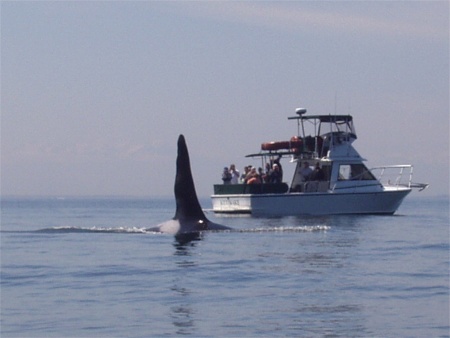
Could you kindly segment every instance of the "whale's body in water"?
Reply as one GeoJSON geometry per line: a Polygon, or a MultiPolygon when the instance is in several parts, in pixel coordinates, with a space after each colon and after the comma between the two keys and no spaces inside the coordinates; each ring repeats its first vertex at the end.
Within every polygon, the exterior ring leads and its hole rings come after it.
{"type": "Polygon", "coordinates": [[[184,136],[180,135],[178,139],[178,152],[176,166],[176,173],[174,191],[176,202],[176,210],[175,215],[172,220],[162,223],[148,230],[172,234],[177,236],[185,234],[197,234],[204,231],[213,230],[230,230],[230,228],[219,224],[214,223],[207,219],[202,209],[198,200],[192,176],[188,151],[184,136]]]}

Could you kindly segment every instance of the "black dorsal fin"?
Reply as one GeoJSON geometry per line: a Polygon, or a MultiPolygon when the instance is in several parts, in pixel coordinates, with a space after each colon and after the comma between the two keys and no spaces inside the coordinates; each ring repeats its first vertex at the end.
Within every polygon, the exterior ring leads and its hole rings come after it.
{"type": "Polygon", "coordinates": [[[178,139],[178,150],[176,172],[174,190],[176,202],[176,211],[174,219],[183,220],[188,219],[203,220],[207,220],[199,203],[196,192],[191,171],[189,156],[184,136],[180,135],[178,139]]]}

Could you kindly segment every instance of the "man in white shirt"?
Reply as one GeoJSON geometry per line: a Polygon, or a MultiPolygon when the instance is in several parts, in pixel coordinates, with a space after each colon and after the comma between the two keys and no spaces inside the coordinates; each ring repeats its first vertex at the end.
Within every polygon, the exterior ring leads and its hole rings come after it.
{"type": "Polygon", "coordinates": [[[311,175],[313,171],[310,167],[308,161],[307,163],[305,160],[304,165],[300,170],[300,173],[302,177],[302,182],[305,182],[309,180],[311,175]]]}
{"type": "Polygon", "coordinates": [[[238,184],[240,175],[239,171],[236,169],[234,164],[231,164],[230,167],[229,171],[232,177],[231,180],[231,184],[238,184]]]}

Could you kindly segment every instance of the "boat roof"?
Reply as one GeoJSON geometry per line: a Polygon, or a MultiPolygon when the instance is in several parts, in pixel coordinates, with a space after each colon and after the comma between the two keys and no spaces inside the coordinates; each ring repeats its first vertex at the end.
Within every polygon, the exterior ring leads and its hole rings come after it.
{"type": "Polygon", "coordinates": [[[256,153],[245,155],[245,157],[267,157],[265,156],[272,157],[278,157],[290,155],[295,155],[298,153],[294,151],[290,151],[286,150],[287,151],[262,151],[258,153],[256,153]]]}
{"type": "Polygon", "coordinates": [[[352,116],[350,115],[306,115],[308,116],[302,115],[298,115],[300,116],[296,116],[288,117],[289,120],[297,119],[298,120],[309,120],[316,119],[320,121],[321,122],[335,122],[333,123],[342,122],[348,122],[353,120],[352,116]]]}

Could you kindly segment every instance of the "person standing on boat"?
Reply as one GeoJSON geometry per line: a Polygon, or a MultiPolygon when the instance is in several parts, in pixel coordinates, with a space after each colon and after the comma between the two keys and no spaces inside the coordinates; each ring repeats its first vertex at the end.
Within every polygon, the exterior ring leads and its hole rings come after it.
{"type": "Polygon", "coordinates": [[[230,167],[229,171],[232,177],[230,183],[233,184],[238,184],[239,182],[240,175],[239,171],[235,168],[235,164],[231,164],[230,167]]]}
{"type": "Polygon", "coordinates": [[[301,179],[302,182],[306,182],[306,181],[310,180],[311,175],[313,172],[313,171],[310,167],[308,162],[306,160],[304,163],[304,166],[300,169],[301,179]]]}
{"type": "Polygon", "coordinates": [[[261,183],[265,183],[264,179],[264,175],[265,176],[262,168],[260,166],[258,169],[258,173],[261,183]]]}
{"type": "Polygon", "coordinates": [[[241,176],[241,183],[245,184],[247,183],[247,179],[250,173],[252,166],[253,165],[249,165],[244,167],[244,171],[242,175],[241,176]]]}
{"type": "Polygon", "coordinates": [[[258,173],[257,172],[255,167],[252,167],[249,174],[246,177],[246,183],[249,184],[260,184],[261,182],[261,180],[258,173]]]}
{"type": "Polygon", "coordinates": [[[225,167],[223,172],[222,175],[223,184],[227,185],[231,183],[232,176],[228,169],[228,167],[225,167]]]}
{"type": "Polygon", "coordinates": [[[311,180],[314,181],[322,181],[325,179],[325,175],[323,170],[320,166],[320,164],[321,163],[317,162],[314,170],[311,175],[311,180]]]}
{"type": "Polygon", "coordinates": [[[270,174],[272,170],[271,169],[270,163],[266,163],[265,167],[265,171],[263,177],[262,175],[262,179],[263,183],[270,183],[270,174]]]}
{"type": "Polygon", "coordinates": [[[279,165],[275,163],[273,166],[273,169],[270,174],[270,183],[281,183],[282,181],[282,177],[279,165]]]}
{"type": "Polygon", "coordinates": [[[273,165],[275,165],[275,163],[278,167],[280,175],[280,182],[282,182],[283,178],[283,168],[280,162],[281,156],[281,154],[277,159],[273,161],[273,165]]]}

